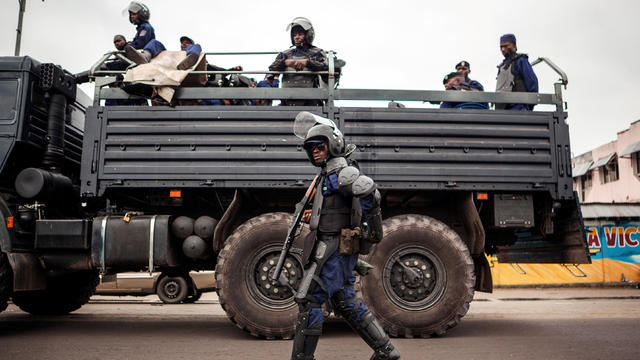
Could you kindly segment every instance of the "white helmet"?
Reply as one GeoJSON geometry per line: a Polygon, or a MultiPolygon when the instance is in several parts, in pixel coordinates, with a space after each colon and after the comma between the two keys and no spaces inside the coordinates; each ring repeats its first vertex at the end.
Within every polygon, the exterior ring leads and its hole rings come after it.
{"type": "Polygon", "coordinates": [[[302,28],[305,32],[305,41],[308,45],[312,45],[315,35],[314,29],[312,23],[307,18],[303,17],[295,17],[292,21],[287,27],[286,31],[290,31],[292,45],[296,45],[293,41],[293,34],[292,30],[298,26],[302,28]]]}
{"type": "Polygon", "coordinates": [[[332,120],[322,117],[313,114],[305,111],[298,114],[295,119],[294,124],[294,134],[298,137],[304,140],[304,147],[311,162],[316,166],[322,166],[325,164],[316,164],[313,159],[313,145],[319,141],[326,141],[328,144],[328,151],[331,158],[345,156],[345,141],[342,133],[332,120]]]}
{"type": "Polygon", "coordinates": [[[136,1],[131,1],[131,2],[127,8],[123,10],[123,15],[127,15],[127,17],[129,13],[138,13],[139,19],[142,22],[148,22],[150,18],[150,11],[148,7],[144,4],[140,2],[136,1]]]}

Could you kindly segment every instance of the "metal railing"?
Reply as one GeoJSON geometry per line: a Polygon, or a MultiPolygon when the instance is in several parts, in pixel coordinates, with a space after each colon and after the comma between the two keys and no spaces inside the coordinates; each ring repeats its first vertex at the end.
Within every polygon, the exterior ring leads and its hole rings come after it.
{"type": "MultiPolygon", "coordinates": [[[[192,74],[296,74],[325,75],[327,79],[327,86],[323,88],[251,88],[229,87],[178,87],[173,98],[180,99],[225,99],[320,100],[332,107],[335,100],[409,101],[428,102],[463,102],[531,104],[535,105],[546,104],[555,105],[558,112],[563,110],[562,86],[566,87],[568,80],[565,72],[547,58],[541,57],[532,62],[532,66],[543,62],[560,75],[559,82],[554,84],[554,93],[502,92],[452,91],[376,89],[338,89],[334,64],[334,51],[328,51],[329,71],[280,71],[256,70],[191,71],[192,74]]],[[[101,66],[108,61],[118,59],[134,64],[120,52],[111,52],[104,55],[90,70],[90,76],[96,83],[94,98],[94,104],[98,105],[101,99],[133,99],[142,97],[130,94],[119,88],[110,88],[105,86],[118,82],[114,75],[123,75],[127,71],[101,70],[101,66]]],[[[209,52],[205,55],[274,55],[280,52],[209,52]]]]}

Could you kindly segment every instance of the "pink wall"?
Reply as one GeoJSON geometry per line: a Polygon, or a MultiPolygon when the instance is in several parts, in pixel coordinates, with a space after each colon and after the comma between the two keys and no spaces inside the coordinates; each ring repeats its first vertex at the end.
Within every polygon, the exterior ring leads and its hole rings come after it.
{"type": "MultiPolygon", "coordinates": [[[[615,141],[608,143],[596,148],[591,151],[593,160],[595,162],[613,152],[617,154],[619,176],[618,180],[602,184],[600,178],[600,172],[603,168],[597,168],[592,170],[592,185],[591,190],[586,192],[585,199],[580,199],[584,202],[640,202],[640,177],[634,174],[634,168],[632,164],[631,154],[619,157],[620,153],[633,143],[640,141],[640,120],[631,124],[630,128],[618,133],[615,141]]],[[[579,178],[574,178],[574,186],[578,191],[579,185],[579,178]]]]}

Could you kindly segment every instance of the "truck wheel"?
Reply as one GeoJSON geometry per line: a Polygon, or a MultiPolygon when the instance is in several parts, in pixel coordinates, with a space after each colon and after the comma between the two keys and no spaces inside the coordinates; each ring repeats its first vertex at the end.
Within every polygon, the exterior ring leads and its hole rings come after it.
{"type": "Polygon", "coordinates": [[[83,271],[55,277],[47,279],[47,289],[43,290],[18,292],[14,293],[12,299],[14,304],[24,311],[36,315],[63,315],[76,310],[88,302],[90,298],[94,293],[99,281],[97,272],[91,271],[83,271]]]}
{"type": "Polygon", "coordinates": [[[455,326],[466,313],[473,298],[475,278],[473,264],[469,251],[459,235],[442,222],[426,216],[418,215],[401,215],[384,220],[384,239],[373,248],[365,260],[375,267],[367,276],[361,278],[361,290],[364,302],[368,305],[390,335],[403,337],[442,335],[449,329],[455,326]]]}
{"type": "MultiPolygon", "coordinates": [[[[263,336],[268,339],[281,338],[288,339],[293,337],[298,310],[293,300],[293,293],[290,288],[271,284],[269,277],[276,265],[292,216],[285,213],[269,213],[252,218],[238,227],[226,241],[226,245],[219,255],[215,273],[219,300],[228,317],[240,328],[256,336],[263,336]]],[[[290,255],[286,260],[283,271],[292,287],[296,288],[303,274],[303,270],[300,260],[297,256],[290,255]]]]}
{"type": "Polygon", "coordinates": [[[7,303],[11,294],[12,288],[13,277],[11,268],[7,258],[6,254],[0,252],[0,312],[4,311],[7,307],[7,303]]]}
{"type": "Polygon", "coordinates": [[[158,282],[157,287],[157,294],[161,301],[168,304],[177,304],[181,302],[186,299],[188,292],[188,284],[186,279],[182,276],[167,276],[162,277],[158,282]]]}
{"type": "Polygon", "coordinates": [[[197,302],[201,297],[202,296],[202,292],[198,291],[195,295],[191,295],[186,297],[183,301],[183,303],[189,303],[189,304],[197,302]]]}

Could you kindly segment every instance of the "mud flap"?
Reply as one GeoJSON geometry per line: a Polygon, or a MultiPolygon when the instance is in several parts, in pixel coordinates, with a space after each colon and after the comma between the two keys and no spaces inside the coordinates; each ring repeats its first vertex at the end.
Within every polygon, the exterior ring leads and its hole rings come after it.
{"type": "Polygon", "coordinates": [[[24,253],[8,253],[8,259],[13,271],[14,276],[13,287],[13,291],[17,292],[20,291],[42,290],[46,288],[46,274],[39,261],[34,254],[24,253]]]}
{"type": "Polygon", "coordinates": [[[574,199],[560,201],[560,207],[555,210],[555,216],[553,217],[554,233],[544,236],[530,231],[521,230],[515,232],[516,240],[512,246],[499,247],[497,253],[498,261],[502,263],[554,263],[577,264],[590,264],[591,260],[588,249],[585,229],[581,211],[579,205],[577,195],[574,191],[574,199]]]}
{"type": "Polygon", "coordinates": [[[474,270],[476,277],[475,290],[482,292],[492,293],[493,288],[492,277],[490,266],[486,256],[484,255],[473,257],[474,265],[474,270]]]}

